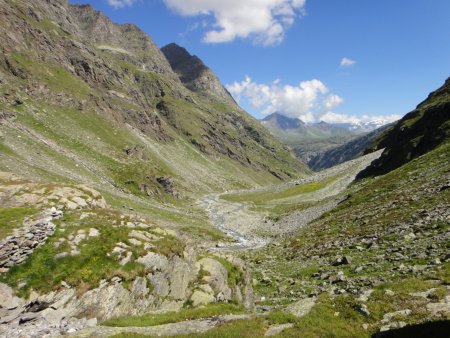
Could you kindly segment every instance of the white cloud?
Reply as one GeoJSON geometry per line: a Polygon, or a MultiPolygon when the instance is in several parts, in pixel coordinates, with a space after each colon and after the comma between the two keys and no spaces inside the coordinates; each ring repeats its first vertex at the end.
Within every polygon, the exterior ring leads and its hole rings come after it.
{"type": "Polygon", "coordinates": [[[108,4],[113,7],[117,9],[120,8],[126,7],[128,6],[132,6],[136,0],[108,0],[108,4]]]}
{"type": "Polygon", "coordinates": [[[394,114],[390,115],[365,115],[359,116],[343,114],[339,114],[331,112],[328,112],[321,116],[321,121],[329,123],[352,123],[354,124],[372,122],[378,122],[379,126],[386,124],[399,120],[403,116],[394,114]]]}
{"type": "Polygon", "coordinates": [[[402,117],[398,115],[378,116],[363,115],[359,116],[334,113],[332,110],[344,102],[343,98],[335,94],[331,93],[324,83],[316,79],[300,82],[297,86],[287,85],[282,85],[280,81],[276,80],[269,84],[259,84],[255,82],[248,75],[243,81],[234,83],[226,86],[228,90],[239,103],[248,103],[254,108],[259,109],[264,116],[276,112],[289,117],[298,118],[305,122],[310,123],[323,121],[330,123],[362,123],[376,120],[381,121],[380,125],[392,122],[402,117]]]}
{"type": "MultiPolygon", "coordinates": [[[[231,42],[237,38],[252,39],[254,43],[264,45],[275,45],[283,41],[286,29],[293,24],[297,16],[304,14],[304,8],[306,0],[229,0],[225,1],[221,0],[164,0],[165,4],[177,13],[183,16],[213,16],[214,22],[208,25],[208,30],[204,35],[203,40],[208,43],[218,43],[231,42]]],[[[123,2],[118,0],[110,0],[108,1],[123,2]]]]}
{"type": "Polygon", "coordinates": [[[330,94],[324,101],[324,105],[327,110],[330,110],[338,106],[343,103],[343,99],[337,95],[334,94],[330,94]]]}
{"type": "Polygon", "coordinates": [[[265,115],[277,112],[290,117],[299,118],[306,122],[315,122],[329,109],[336,107],[343,102],[342,98],[334,94],[328,94],[329,90],[320,80],[315,79],[301,82],[298,86],[286,85],[282,85],[279,80],[273,81],[270,85],[254,83],[251,78],[247,76],[245,80],[228,85],[227,88],[238,102],[245,98],[253,107],[261,109],[263,115],[265,115]]]}
{"type": "Polygon", "coordinates": [[[356,61],[346,57],[343,57],[340,63],[341,68],[342,67],[350,67],[356,64],[356,61]]]}

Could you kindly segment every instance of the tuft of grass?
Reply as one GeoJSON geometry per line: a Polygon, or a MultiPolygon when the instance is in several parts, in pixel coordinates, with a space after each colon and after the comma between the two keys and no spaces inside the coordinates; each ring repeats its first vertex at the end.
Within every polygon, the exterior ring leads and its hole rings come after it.
{"type": "Polygon", "coordinates": [[[280,311],[273,311],[266,316],[266,319],[270,325],[279,324],[292,323],[296,323],[298,320],[298,318],[291,314],[286,312],[280,311]]]}
{"type": "Polygon", "coordinates": [[[231,262],[224,258],[216,256],[212,256],[211,258],[215,259],[225,267],[228,273],[228,280],[227,278],[228,285],[231,289],[237,285],[241,284],[241,282],[243,278],[243,273],[241,269],[237,266],[231,263],[231,262]]]}

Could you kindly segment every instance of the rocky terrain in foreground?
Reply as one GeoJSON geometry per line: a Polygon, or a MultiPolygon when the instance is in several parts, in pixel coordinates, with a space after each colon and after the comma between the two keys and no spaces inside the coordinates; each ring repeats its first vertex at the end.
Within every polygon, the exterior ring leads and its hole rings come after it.
{"type": "Polygon", "coordinates": [[[15,286],[16,291],[1,282],[0,313],[0,335],[29,337],[56,336],[77,331],[113,317],[136,315],[151,312],[177,311],[187,305],[195,307],[215,302],[235,301],[250,309],[254,306],[250,275],[243,262],[231,256],[199,255],[195,248],[187,245],[174,230],[159,227],[133,215],[121,214],[109,209],[101,195],[96,191],[86,186],[59,186],[30,183],[12,174],[0,173],[0,199],[10,212],[26,207],[34,207],[33,215],[25,218],[23,226],[10,230],[6,237],[0,240],[1,280],[15,286]]]}

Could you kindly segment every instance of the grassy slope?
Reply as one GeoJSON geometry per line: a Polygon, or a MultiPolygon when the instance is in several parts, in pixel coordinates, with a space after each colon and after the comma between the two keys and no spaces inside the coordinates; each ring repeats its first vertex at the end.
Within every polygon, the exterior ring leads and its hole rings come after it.
{"type": "Polygon", "coordinates": [[[25,217],[33,215],[38,211],[33,208],[27,207],[17,207],[15,208],[0,208],[0,240],[3,239],[12,233],[15,228],[21,227],[23,221],[25,217]]]}
{"type": "MultiPolygon", "coordinates": [[[[450,160],[450,143],[446,143],[431,152],[384,176],[355,183],[347,190],[352,196],[335,209],[300,231],[297,235],[280,246],[276,245],[256,252],[243,254],[243,258],[252,263],[257,281],[256,293],[267,298],[264,303],[279,307],[297,297],[304,297],[321,286],[323,281],[314,277],[315,272],[334,274],[341,269],[349,280],[376,280],[375,284],[356,284],[355,288],[372,289],[372,294],[366,304],[370,314],[367,318],[356,309],[361,302],[351,293],[337,294],[324,292],[319,295],[316,305],[308,315],[300,319],[276,311],[267,316],[222,325],[199,336],[204,337],[263,337],[270,324],[293,323],[294,327],[283,332],[279,337],[370,337],[381,327],[383,316],[387,313],[408,309],[412,311],[409,316],[396,318],[408,324],[414,324],[439,319],[430,315],[425,306],[430,302],[442,302],[448,293],[447,287],[450,282],[450,263],[426,266],[431,258],[413,255],[427,251],[430,244],[436,245],[432,256],[446,254],[449,245],[440,239],[450,227],[444,222],[434,221],[420,225],[414,225],[415,214],[421,210],[430,210],[450,199],[450,191],[446,189],[436,194],[436,188],[445,183],[448,176],[448,164],[450,160]],[[395,230],[404,222],[411,224],[414,232],[423,234],[415,240],[404,240],[402,233],[395,230]],[[336,256],[344,254],[352,256],[352,265],[335,267],[330,264],[336,256]],[[378,245],[360,250],[362,238],[371,238],[375,233],[378,239],[378,245]],[[395,256],[395,252],[405,253],[405,258],[386,261],[380,258],[388,255],[395,256]],[[427,300],[410,294],[432,290],[427,300]],[[387,205],[392,206],[382,212],[376,212],[378,208],[387,205]],[[428,266],[425,270],[412,270],[412,267],[428,266]],[[263,276],[272,281],[268,284],[261,281],[263,276]],[[343,242],[337,245],[326,245],[336,241],[343,242]],[[353,269],[359,266],[365,267],[357,272],[353,269]],[[397,268],[403,264],[407,269],[397,268]],[[261,265],[265,272],[261,275],[261,265]]],[[[345,288],[345,284],[337,287],[345,288]]]]}
{"type": "MultiPolygon", "coordinates": [[[[441,238],[449,229],[449,224],[438,220],[415,224],[422,209],[429,211],[450,200],[450,190],[436,191],[448,178],[448,164],[450,160],[450,144],[446,143],[433,151],[384,176],[359,182],[349,188],[350,198],[335,209],[303,229],[292,239],[280,246],[275,246],[245,255],[255,269],[255,278],[261,282],[263,276],[269,277],[270,283],[259,282],[255,292],[268,298],[267,303],[279,306],[294,297],[304,297],[321,286],[324,281],[315,277],[314,273],[334,275],[341,269],[348,279],[356,283],[355,288],[365,288],[357,282],[368,279],[376,282],[369,287],[375,291],[366,303],[371,315],[365,318],[356,308],[359,303],[351,293],[329,296],[325,293],[319,297],[318,303],[310,314],[296,322],[295,328],[285,332],[282,336],[295,337],[300,334],[305,337],[329,336],[344,337],[368,337],[381,326],[380,322],[385,313],[408,309],[412,310],[412,315],[400,319],[408,323],[419,323],[432,319],[424,306],[428,302],[420,297],[410,296],[411,292],[420,292],[435,288],[430,297],[433,302],[442,301],[447,293],[446,287],[450,280],[450,264],[428,265],[433,256],[443,258],[449,245],[441,238]],[[349,255],[352,259],[351,265],[332,267],[331,263],[338,255],[349,255]],[[367,247],[363,239],[377,237],[377,245],[367,247]],[[404,239],[404,235],[412,231],[419,236],[413,240],[404,239]],[[388,289],[394,291],[396,296],[390,296],[384,292],[388,289]],[[400,251],[405,257],[391,260],[400,251]],[[404,230],[403,224],[409,224],[411,230],[404,230]],[[418,253],[431,252],[430,256],[418,253]],[[367,330],[363,329],[362,324],[367,324],[367,330]],[[431,243],[436,247],[430,251],[431,243]],[[354,269],[362,265],[361,271],[354,269]],[[421,273],[421,266],[427,266],[421,273]],[[406,268],[399,268],[403,264],[406,268]]],[[[345,288],[345,284],[337,287],[345,288]]]]}

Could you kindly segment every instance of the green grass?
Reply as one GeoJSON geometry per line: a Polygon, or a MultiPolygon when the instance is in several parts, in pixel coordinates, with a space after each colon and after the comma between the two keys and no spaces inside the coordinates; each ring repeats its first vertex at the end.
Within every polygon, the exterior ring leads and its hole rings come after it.
{"type": "Polygon", "coordinates": [[[371,333],[366,331],[362,328],[362,324],[365,323],[365,318],[354,309],[352,300],[348,297],[339,296],[333,301],[324,296],[319,298],[318,302],[313,308],[310,313],[296,322],[294,328],[285,331],[279,336],[284,337],[303,337],[307,338],[311,337],[353,337],[357,338],[364,337],[369,337],[371,333]],[[336,315],[337,311],[340,314],[336,315]]]}
{"type": "Polygon", "coordinates": [[[222,303],[213,303],[206,306],[197,308],[185,308],[178,312],[170,312],[158,314],[149,314],[138,316],[115,318],[103,322],[101,325],[117,327],[127,327],[131,326],[138,327],[154,326],[183,321],[217,316],[225,314],[239,314],[246,313],[246,310],[240,306],[232,304],[222,303]]]}
{"type": "Polygon", "coordinates": [[[224,258],[216,256],[212,256],[211,258],[218,261],[220,263],[225,267],[228,273],[228,280],[227,278],[228,285],[231,289],[237,285],[241,284],[243,277],[243,273],[241,269],[237,266],[231,263],[231,262],[224,258]]]}
{"type": "Polygon", "coordinates": [[[75,97],[86,98],[92,90],[84,82],[60,66],[41,63],[21,54],[16,53],[11,55],[11,59],[20,67],[26,70],[27,74],[31,74],[33,78],[41,80],[48,84],[50,90],[57,92],[66,92],[75,97]]]}
{"type": "Polygon", "coordinates": [[[28,207],[18,207],[14,208],[0,208],[0,240],[6,237],[12,233],[14,229],[21,227],[25,217],[30,216],[37,213],[36,209],[28,207]]]}
{"type": "MultiPolygon", "coordinates": [[[[107,211],[97,211],[97,216],[88,218],[82,221],[78,220],[80,213],[66,213],[64,217],[60,222],[66,223],[66,229],[63,233],[59,225],[53,237],[48,240],[46,244],[36,250],[23,264],[17,265],[1,276],[1,280],[13,286],[17,286],[21,282],[25,282],[26,286],[19,290],[19,294],[24,295],[31,289],[41,292],[47,292],[59,288],[61,282],[64,281],[77,288],[81,292],[98,286],[100,280],[105,278],[109,279],[115,276],[119,276],[125,281],[134,279],[137,275],[144,275],[145,271],[143,265],[131,262],[122,267],[113,255],[109,255],[117,242],[127,242],[129,229],[125,227],[112,227],[111,223],[117,220],[117,215],[111,214],[107,211]],[[68,256],[56,259],[55,254],[71,250],[66,241],[57,249],[54,245],[59,238],[67,238],[70,233],[76,234],[77,229],[84,229],[88,232],[90,227],[97,228],[100,232],[100,236],[86,239],[77,247],[81,254],[74,256],[68,256]]],[[[143,248],[138,247],[131,247],[135,258],[143,248]]]]}
{"type": "Polygon", "coordinates": [[[296,186],[289,187],[283,190],[275,192],[269,191],[257,192],[234,194],[230,194],[222,195],[223,199],[233,202],[250,202],[256,205],[262,205],[275,202],[277,200],[292,198],[302,194],[310,193],[321,189],[325,187],[335,181],[339,177],[331,177],[319,182],[308,183],[296,186]]]}

